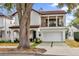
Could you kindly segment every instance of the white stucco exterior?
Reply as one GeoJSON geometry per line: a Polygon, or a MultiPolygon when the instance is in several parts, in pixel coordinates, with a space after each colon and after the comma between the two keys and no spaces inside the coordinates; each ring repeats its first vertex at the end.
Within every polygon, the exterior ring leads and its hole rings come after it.
{"type": "Polygon", "coordinates": [[[69,40],[74,40],[74,32],[79,32],[79,29],[75,28],[77,27],[71,26],[67,29],[69,29],[68,34],[69,34],[68,37],[69,40]]]}
{"type": "MultiPolygon", "coordinates": [[[[46,42],[51,41],[49,42],[54,41],[65,41],[65,35],[66,27],[64,27],[65,25],[65,14],[53,14],[49,15],[51,14],[47,15],[42,15],[37,12],[36,13],[33,9],[31,12],[30,21],[30,25],[32,25],[30,26],[35,25],[33,26],[38,25],[40,26],[37,28],[30,28],[30,32],[31,30],[29,37],[29,38],[33,38],[34,34],[33,32],[35,31],[36,33],[35,34],[36,36],[34,37],[39,38],[43,41],[48,41],[46,42]],[[62,20],[63,26],[59,27],[57,24],[59,23],[56,23],[56,27],[49,27],[49,18],[51,16],[56,16],[56,22],[58,22],[57,17],[59,16],[63,16],[63,19],[59,19],[62,20]],[[46,27],[42,27],[41,24],[41,17],[43,16],[48,17],[47,20],[48,18],[48,26],[46,27]],[[39,36],[39,34],[40,34],[40,35],[39,36]]],[[[17,13],[13,16],[12,20],[6,18],[2,18],[5,20],[3,20],[3,25],[2,22],[0,19],[0,23],[1,21],[0,25],[1,23],[2,25],[1,24],[0,27],[1,25],[2,26],[5,32],[5,39],[11,39],[12,41],[16,39],[17,38],[19,38],[19,33],[20,32],[17,33],[13,31],[18,30],[19,31],[19,28],[18,29],[14,28],[12,29],[8,27],[19,25],[18,13],[17,15],[17,13]],[[7,32],[8,31],[12,32],[10,33],[10,37],[7,32]]]]}
{"type": "Polygon", "coordinates": [[[5,17],[1,17],[0,15],[0,31],[3,31],[2,35],[1,33],[2,37],[0,37],[0,41],[1,39],[6,40],[10,40],[10,32],[11,32],[9,28],[9,26],[12,26],[13,24],[13,20],[9,18],[5,17]]]}
{"type": "Polygon", "coordinates": [[[13,25],[19,25],[18,13],[17,15],[16,13],[13,17],[14,22],[15,24],[13,25]]]}
{"type": "Polygon", "coordinates": [[[34,11],[33,12],[32,10],[31,15],[30,25],[41,25],[41,18],[40,14],[34,11]]]}

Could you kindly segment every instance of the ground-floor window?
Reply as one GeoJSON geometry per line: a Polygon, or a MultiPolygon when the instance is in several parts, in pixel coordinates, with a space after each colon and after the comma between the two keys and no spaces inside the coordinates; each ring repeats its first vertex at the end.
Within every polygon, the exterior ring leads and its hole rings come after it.
{"type": "Polygon", "coordinates": [[[0,31],[0,38],[4,37],[5,33],[4,31],[0,31]]]}

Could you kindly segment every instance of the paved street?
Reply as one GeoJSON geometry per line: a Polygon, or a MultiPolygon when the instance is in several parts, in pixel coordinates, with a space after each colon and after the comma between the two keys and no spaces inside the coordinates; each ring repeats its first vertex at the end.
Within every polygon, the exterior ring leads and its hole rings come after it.
{"type": "Polygon", "coordinates": [[[55,43],[57,42],[53,43],[53,47],[52,48],[50,43],[42,43],[36,47],[41,48],[43,48],[47,50],[44,54],[43,52],[43,55],[57,55],[61,56],[59,55],[66,56],[79,56],[79,48],[72,48],[67,45],[66,44],[62,42],[63,43],[57,43],[59,42],[55,43]]]}
{"type": "MultiPolygon", "coordinates": [[[[24,53],[0,53],[0,56],[79,56],[79,48],[72,48],[67,45],[63,42],[54,42],[52,47],[51,48],[51,43],[42,43],[37,46],[37,48],[43,48],[47,50],[46,52],[42,54],[38,54],[34,53],[35,54],[30,53],[32,54],[24,53]]],[[[14,46],[13,48],[15,48],[14,46]]]]}

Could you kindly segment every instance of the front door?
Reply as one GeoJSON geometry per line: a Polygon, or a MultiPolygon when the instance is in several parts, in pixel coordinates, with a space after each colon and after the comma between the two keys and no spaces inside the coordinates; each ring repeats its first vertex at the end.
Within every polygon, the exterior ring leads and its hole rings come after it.
{"type": "Polygon", "coordinates": [[[33,39],[37,38],[36,37],[36,31],[33,31],[33,39]]]}

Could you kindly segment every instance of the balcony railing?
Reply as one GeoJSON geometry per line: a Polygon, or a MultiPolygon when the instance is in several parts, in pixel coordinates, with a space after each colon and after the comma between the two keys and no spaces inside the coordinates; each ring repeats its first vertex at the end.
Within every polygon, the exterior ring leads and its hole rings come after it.
{"type": "Polygon", "coordinates": [[[41,27],[63,27],[64,25],[63,17],[57,16],[59,17],[53,16],[49,17],[41,17],[41,27]]]}

